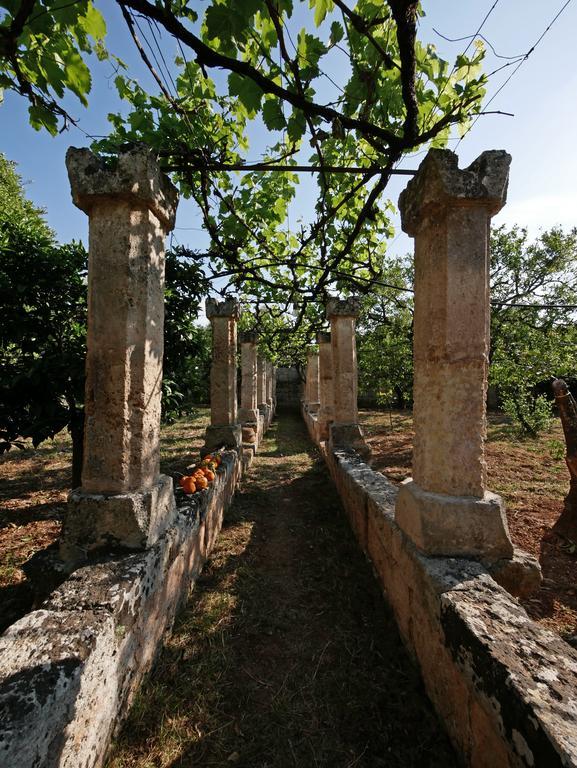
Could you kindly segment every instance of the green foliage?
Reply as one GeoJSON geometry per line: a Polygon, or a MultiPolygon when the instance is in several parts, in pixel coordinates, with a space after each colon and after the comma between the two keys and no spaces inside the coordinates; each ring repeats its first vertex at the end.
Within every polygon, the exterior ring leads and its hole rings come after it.
{"type": "Polygon", "coordinates": [[[575,350],[577,346],[577,327],[574,314],[563,306],[577,304],[577,229],[566,233],[558,227],[544,233],[534,242],[529,242],[526,230],[515,227],[508,229],[502,226],[492,232],[492,258],[491,275],[492,307],[490,383],[496,386],[505,408],[523,434],[534,436],[545,428],[551,412],[550,405],[538,391],[537,385],[557,377],[565,378],[575,376],[575,350]],[[518,303],[526,306],[520,307],[509,306],[518,303]]]}
{"type": "MultiPolygon", "coordinates": [[[[364,301],[358,324],[358,356],[359,386],[361,397],[369,398],[382,406],[408,407],[412,402],[412,386],[413,368],[412,345],[413,297],[411,293],[379,285],[364,301]]],[[[400,258],[390,262],[383,272],[382,281],[401,288],[412,289],[412,264],[410,258],[400,258]]]]}
{"type": "Polygon", "coordinates": [[[184,413],[191,413],[195,405],[209,401],[209,379],[211,352],[210,328],[197,325],[198,308],[203,297],[208,291],[208,285],[201,267],[201,260],[196,254],[182,247],[166,252],[165,319],[163,397],[162,405],[164,421],[170,421],[184,413]]]}
{"type": "Polygon", "coordinates": [[[520,436],[536,437],[542,432],[548,428],[552,415],[552,405],[544,395],[533,396],[526,388],[514,388],[503,400],[503,409],[517,427],[520,436]]]}
{"type": "Polygon", "coordinates": [[[83,386],[86,298],[86,253],[80,243],[59,246],[39,211],[25,198],[20,180],[11,163],[0,157],[0,305],[3,311],[0,332],[0,451],[8,449],[12,443],[29,438],[37,445],[67,426],[71,429],[76,423],[83,399],[83,386]]]}
{"type": "Polygon", "coordinates": [[[91,88],[91,75],[86,59],[92,52],[102,59],[108,57],[104,45],[106,25],[103,17],[90,0],[79,0],[73,3],[63,4],[53,0],[37,0],[31,3],[16,3],[11,0],[0,0],[0,11],[4,14],[0,24],[0,95],[3,88],[28,97],[30,122],[36,130],[46,129],[54,135],[59,131],[58,118],[70,119],[58,103],[67,92],[73,93],[85,107],[91,88]]]}

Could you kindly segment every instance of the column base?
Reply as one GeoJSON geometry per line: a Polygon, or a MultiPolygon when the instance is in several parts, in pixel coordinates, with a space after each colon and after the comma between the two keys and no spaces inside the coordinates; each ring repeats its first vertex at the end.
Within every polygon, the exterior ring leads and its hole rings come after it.
{"type": "Polygon", "coordinates": [[[152,546],[175,520],[177,512],[174,498],[172,478],[162,475],[150,490],[108,495],[83,493],[80,488],[70,493],[60,541],[60,556],[62,560],[77,567],[88,559],[89,554],[99,551],[119,549],[142,550],[152,546]]]}
{"type": "Polygon", "coordinates": [[[367,464],[370,462],[372,454],[370,447],[366,442],[361,428],[358,423],[346,424],[331,423],[328,428],[329,436],[329,448],[332,450],[340,448],[346,448],[355,450],[367,464]]]}
{"type": "Polygon", "coordinates": [[[254,422],[242,424],[242,442],[244,446],[248,445],[253,446],[258,443],[258,422],[256,419],[254,422]]]}
{"type": "Polygon", "coordinates": [[[258,418],[258,409],[246,409],[240,408],[237,415],[237,419],[240,424],[244,426],[246,424],[253,424],[257,422],[258,418]]]}
{"type": "Polygon", "coordinates": [[[240,424],[232,424],[234,425],[212,426],[207,426],[205,437],[205,443],[200,452],[202,456],[220,448],[236,449],[242,447],[242,429],[240,424]]]}
{"type": "Polygon", "coordinates": [[[264,430],[265,432],[268,428],[272,419],[272,412],[270,408],[267,403],[263,403],[258,406],[259,413],[262,414],[264,423],[264,430]]]}
{"type": "Polygon", "coordinates": [[[503,501],[499,496],[487,491],[483,498],[453,496],[425,491],[409,477],[400,487],[395,509],[395,519],[400,528],[408,535],[416,546],[426,555],[485,558],[513,558],[513,549],[508,530],[503,501]]]}

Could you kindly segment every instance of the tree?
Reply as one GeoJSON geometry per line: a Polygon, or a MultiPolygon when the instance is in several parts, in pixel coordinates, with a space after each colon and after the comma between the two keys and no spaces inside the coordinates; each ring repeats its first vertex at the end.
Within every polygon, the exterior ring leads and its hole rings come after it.
{"type": "Polygon", "coordinates": [[[405,408],[412,404],[413,365],[412,349],[413,327],[413,274],[412,259],[405,257],[389,262],[381,280],[370,295],[365,297],[358,323],[358,357],[359,383],[361,392],[374,397],[379,404],[405,408]]]}
{"type": "Polygon", "coordinates": [[[530,244],[526,229],[501,227],[493,230],[491,241],[492,256],[491,279],[492,310],[490,368],[490,382],[497,387],[505,408],[525,435],[535,436],[547,424],[551,414],[550,399],[539,393],[538,385],[557,377],[564,378],[575,376],[575,350],[577,342],[577,327],[575,321],[577,305],[577,229],[566,232],[556,227],[541,235],[530,244]]]}
{"type": "MultiPolygon", "coordinates": [[[[81,244],[58,245],[53,234],[44,221],[42,211],[36,208],[25,198],[21,181],[12,164],[0,155],[0,305],[3,311],[0,332],[0,453],[28,438],[36,445],[68,426],[71,433],[77,458],[82,437],[85,341],[86,289],[85,281],[87,256],[81,244]]],[[[74,469],[78,477],[79,467],[76,461],[74,469]]]]}
{"type": "MultiPolygon", "coordinates": [[[[111,114],[112,134],[96,148],[113,155],[125,142],[144,141],[155,149],[184,194],[195,199],[211,239],[209,269],[221,292],[242,289],[259,314],[295,311],[293,327],[306,323],[309,305],[321,300],[328,289],[368,291],[381,274],[391,207],[382,197],[397,162],[406,154],[427,143],[444,146],[454,124],[464,130],[480,112],[486,79],[481,70],[484,48],[479,40],[451,64],[439,57],[434,47],[416,39],[421,6],[413,0],[359,0],[353,8],[343,0],[299,0],[299,14],[310,14],[300,32],[293,23],[296,3],[291,0],[210,0],[202,17],[182,1],[117,0],[128,30],[159,90],[147,94],[130,72],[120,71],[115,80],[119,94],[130,104],[130,114],[111,114]],[[315,169],[319,193],[311,221],[287,226],[288,207],[296,192],[296,167],[302,163],[315,169]],[[250,127],[258,119],[271,134],[257,164],[247,162],[250,127]],[[168,37],[179,49],[174,63],[165,61],[163,42],[168,37]],[[223,70],[228,76],[225,88],[209,72],[223,70]],[[341,84],[328,74],[336,67],[345,73],[341,84]],[[147,52],[149,43],[161,51],[156,63],[147,52]]],[[[71,121],[60,103],[67,89],[85,100],[91,86],[86,54],[94,49],[102,59],[109,54],[103,49],[105,22],[88,0],[62,6],[51,0],[2,0],[6,13],[0,25],[0,84],[30,99],[32,123],[54,132],[71,121]]]]}

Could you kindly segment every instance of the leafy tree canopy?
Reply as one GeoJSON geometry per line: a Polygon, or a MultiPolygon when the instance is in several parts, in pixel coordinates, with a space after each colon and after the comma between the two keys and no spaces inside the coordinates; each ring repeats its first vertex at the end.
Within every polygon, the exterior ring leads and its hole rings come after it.
{"type": "MultiPolygon", "coordinates": [[[[117,0],[128,30],[144,62],[157,81],[157,92],[145,92],[133,73],[121,68],[115,80],[119,95],[130,105],[129,113],[111,115],[111,136],[97,144],[97,150],[114,154],[124,143],[142,141],[154,147],[184,194],[195,199],[211,241],[206,265],[216,290],[241,292],[253,305],[258,317],[276,313],[290,319],[292,329],[308,324],[311,304],[322,300],[328,290],[368,292],[383,269],[392,206],[383,196],[394,167],[403,156],[426,144],[444,146],[453,125],[465,129],[480,111],[486,80],[480,69],[485,50],[478,40],[450,63],[442,59],[433,46],[418,41],[417,28],[422,6],[412,0],[357,0],[355,5],[340,0],[212,0],[205,5],[179,1],[117,0]],[[289,222],[288,209],[297,192],[299,163],[316,168],[317,201],[308,221],[289,222]],[[248,146],[256,124],[260,138],[257,147],[248,146]],[[172,61],[167,54],[168,45],[178,53],[172,61]],[[246,159],[260,154],[256,167],[246,159]],[[262,130],[267,129],[269,141],[262,141],[262,130]],[[341,172],[352,167],[363,172],[341,172]]],[[[0,0],[5,15],[0,24],[0,84],[29,99],[32,124],[54,132],[71,120],[61,106],[66,90],[85,100],[90,92],[89,52],[106,57],[104,19],[88,0],[62,5],[56,0],[0,0]]]]}

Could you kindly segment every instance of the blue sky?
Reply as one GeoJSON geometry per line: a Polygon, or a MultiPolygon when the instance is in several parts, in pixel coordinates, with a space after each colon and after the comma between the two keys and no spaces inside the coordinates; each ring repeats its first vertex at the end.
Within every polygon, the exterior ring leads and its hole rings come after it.
{"type": "MultiPolygon", "coordinates": [[[[508,204],[494,222],[528,226],[532,234],[558,223],[566,227],[577,225],[577,154],[575,146],[577,119],[577,75],[573,57],[577,24],[577,0],[574,0],[528,59],[491,105],[489,109],[511,111],[515,117],[482,116],[457,149],[462,166],[467,165],[486,149],[505,149],[513,155],[508,204]]],[[[46,209],[48,221],[63,242],[74,238],[87,242],[87,218],[72,205],[64,161],[65,152],[70,145],[86,146],[91,142],[79,129],[73,129],[55,138],[35,131],[28,125],[27,106],[22,99],[9,95],[0,109],[0,150],[18,164],[20,173],[27,184],[27,194],[36,204],[46,209]]],[[[500,0],[482,30],[499,54],[514,55],[528,51],[563,4],[565,0],[500,0]]],[[[427,15],[421,22],[420,39],[437,44],[440,53],[451,61],[465,46],[465,42],[447,43],[434,32],[434,28],[451,38],[473,35],[495,0],[424,0],[423,6],[427,15]]],[[[95,69],[93,87],[88,111],[72,100],[68,104],[72,113],[80,118],[80,127],[92,135],[108,133],[107,112],[123,109],[116,96],[110,64],[102,64],[95,69]]],[[[108,22],[108,47],[139,73],[143,85],[152,87],[128,36],[114,2],[95,0],[108,22]]],[[[198,214],[191,203],[183,202],[180,207],[175,234],[179,242],[202,248],[206,242],[198,214]]],[[[293,222],[311,208],[313,189],[304,178],[290,218],[293,222]]],[[[391,247],[392,253],[405,253],[412,247],[409,239],[400,235],[391,247]]],[[[395,202],[407,179],[396,177],[388,189],[389,197],[395,202]]],[[[336,58],[330,73],[337,81],[344,80],[346,71],[336,58]]],[[[491,80],[488,91],[490,97],[510,72],[511,68],[491,80]]],[[[251,158],[255,158],[263,138],[261,130],[255,129],[251,158]]],[[[403,162],[404,167],[416,167],[420,158],[413,156],[403,162]]],[[[488,56],[489,71],[504,62],[488,56]]],[[[165,38],[165,50],[169,54],[175,50],[169,38],[165,38]]],[[[294,25],[298,30],[300,18],[297,14],[294,25]]]]}

